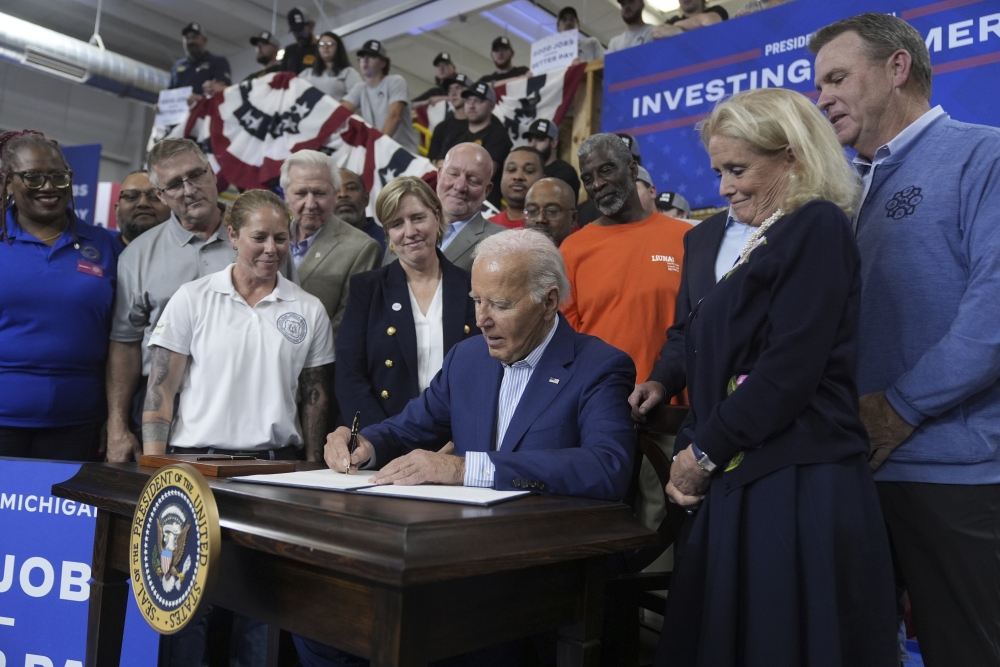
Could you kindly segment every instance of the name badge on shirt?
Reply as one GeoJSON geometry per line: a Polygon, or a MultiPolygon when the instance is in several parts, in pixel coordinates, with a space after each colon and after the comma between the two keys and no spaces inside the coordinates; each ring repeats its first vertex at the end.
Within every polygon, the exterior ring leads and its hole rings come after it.
{"type": "Polygon", "coordinates": [[[99,277],[103,277],[104,273],[103,269],[100,265],[81,259],[78,262],[78,271],[99,277]]]}

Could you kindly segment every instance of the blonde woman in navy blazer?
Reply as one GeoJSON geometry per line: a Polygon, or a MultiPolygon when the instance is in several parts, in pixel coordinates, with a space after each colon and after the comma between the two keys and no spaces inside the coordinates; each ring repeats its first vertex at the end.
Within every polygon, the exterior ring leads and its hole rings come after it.
{"type": "Polygon", "coordinates": [[[423,361],[427,382],[440,368],[440,360],[427,368],[427,359],[421,359],[413,301],[430,313],[436,289],[440,289],[441,342],[441,360],[455,344],[468,337],[478,335],[469,273],[451,264],[436,247],[442,231],[441,205],[436,195],[423,180],[413,177],[399,177],[382,189],[376,201],[376,214],[383,224],[392,250],[400,259],[379,269],[358,274],[351,278],[348,300],[336,345],[335,393],[340,407],[342,423],[350,425],[356,412],[360,412],[361,427],[378,423],[402,411],[409,400],[420,395],[421,389],[418,369],[423,361]]]}

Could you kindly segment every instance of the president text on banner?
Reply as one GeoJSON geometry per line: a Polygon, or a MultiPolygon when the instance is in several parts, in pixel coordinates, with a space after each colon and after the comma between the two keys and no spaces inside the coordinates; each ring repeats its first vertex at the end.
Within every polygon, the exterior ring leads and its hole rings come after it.
{"type": "Polygon", "coordinates": [[[929,3],[900,0],[843,0],[832,4],[823,0],[801,0],[718,24],[703,29],[608,55],[605,61],[602,131],[627,132],[639,139],[645,166],[659,189],[681,192],[695,207],[720,206],[724,203],[695,127],[720,99],[742,90],[765,87],[786,87],[816,98],[812,55],[807,48],[809,35],[829,23],[868,11],[891,12],[909,22],[926,38],[934,70],[932,106],[940,104],[956,120],[997,126],[1000,122],[1000,6],[992,0],[959,0],[929,3]]]}

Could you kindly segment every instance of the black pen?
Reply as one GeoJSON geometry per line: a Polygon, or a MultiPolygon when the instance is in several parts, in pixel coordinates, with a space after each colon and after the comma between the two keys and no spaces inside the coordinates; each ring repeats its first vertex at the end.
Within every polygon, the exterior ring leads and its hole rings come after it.
{"type": "MultiPolygon", "coordinates": [[[[360,411],[357,411],[354,418],[351,430],[351,435],[348,446],[349,452],[349,456],[352,458],[355,451],[358,445],[358,434],[360,423],[360,411]]],[[[350,473],[350,458],[349,461],[348,468],[346,472],[350,473]]]]}

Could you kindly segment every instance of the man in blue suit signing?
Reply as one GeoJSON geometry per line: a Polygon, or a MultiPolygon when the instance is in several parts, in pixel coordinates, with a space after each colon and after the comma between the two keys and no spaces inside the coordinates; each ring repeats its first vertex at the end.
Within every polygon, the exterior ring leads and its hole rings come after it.
{"type": "Polygon", "coordinates": [[[608,500],[622,500],[630,481],[637,446],[627,401],[635,383],[635,367],[629,356],[595,337],[576,333],[557,312],[570,293],[560,252],[546,235],[523,229],[502,232],[483,240],[476,250],[471,283],[478,325],[484,336],[461,342],[449,352],[438,375],[420,397],[414,399],[397,415],[361,431],[353,457],[348,454],[349,429],[341,427],[328,436],[324,459],[334,471],[381,468],[374,481],[381,484],[434,483],[535,491],[608,500]],[[454,441],[454,454],[436,451],[450,441],[454,441]]]}

